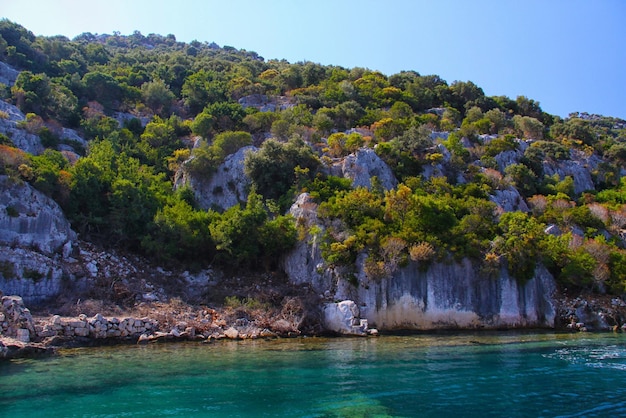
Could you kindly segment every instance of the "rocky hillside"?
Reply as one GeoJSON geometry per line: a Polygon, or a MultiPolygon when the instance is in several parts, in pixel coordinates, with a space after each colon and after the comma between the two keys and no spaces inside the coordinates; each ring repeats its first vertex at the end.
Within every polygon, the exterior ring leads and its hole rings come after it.
{"type": "Polygon", "coordinates": [[[564,119],[543,112],[538,102],[527,98],[488,97],[473,82],[448,83],[438,77],[409,71],[389,76],[366,69],[266,61],[256,53],[200,43],[183,44],[171,38],[84,34],[75,39],[36,37],[21,26],[5,20],[0,23],[0,35],[7,45],[0,60],[0,178],[0,290],[46,312],[72,315],[120,312],[174,300],[215,309],[237,302],[274,312],[271,321],[248,313],[230,323],[239,333],[254,320],[273,332],[329,329],[340,333],[365,334],[370,326],[382,329],[491,328],[572,326],[605,329],[623,324],[621,296],[626,288],[626,219],[626,121],[578,112],[564,119]],[[297,305],[297,316],[286,314],[297,305]]]}

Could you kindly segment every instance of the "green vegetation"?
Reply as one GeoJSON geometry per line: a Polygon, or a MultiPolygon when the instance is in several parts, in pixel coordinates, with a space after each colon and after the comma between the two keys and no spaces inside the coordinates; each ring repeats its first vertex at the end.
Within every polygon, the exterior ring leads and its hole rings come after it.
{"type": "Polygon", "coordinates": [[[379,280],[412,261],[425,268],[429,262],[471,258],[491,276],[506,267],[518,280],[528,280],[541,262],[566,286],[620,293],[626,291],[626,181],[619,174],[626,161],[626,121],[581,113],[563,119],[544,113],[538,102],[528,98],[488,97],[475,83],[458,81],[449,84],[438,76],[406,71],[388,76],[373,70],[263,59],[255,52],[197,42],[178,43],[173,35],[94,35],[87,32],[71,40],[64,37],[38,37],[7,19],[0,20],[0,59],[21,70],[17,83],[3,95],[27,115],[20,128],[39,136],[47,150],[37,157],[16,149],[9,136],[0,135],[0,173],[26,181],[58,201],[82,237],[134,251],[165,262],[247,269],[278,270],[280,257],[308,234],[316,237],[327,265],[352,267],[360,254],[366,254],[365,273],[379,280]],[[229,155],[250,144],[259,149],[246,155],[244,168],[252,183],[247,203],[219,211],[199,209],[189,188],[172,188],[176,172],[183,169],[196,178],[208,180],[229,155]],[[400,184],[387,192],[374,177],[371,189],[351,187],[351,180],[336,176],[339,160],[363,147],[370,147],[389,165],[400,184]],[[320,223],[307,232],[300,221],[284,214],[299,193],[308,192],[318,205],[320,223]],[[491,200],[497,192],[518,192],[530,212],[504,212],[491,200]],[[73,147],[79,156],[67,151],[60,127],[72,127],[90,142],[87,148],[73,147]],[[580,162],[591,174],[594,189],[581,191],[572,167],[580,162]],[[547,226],[560,230],[553,235],[545,233],[547,226]],[[118,122],[118,112],[125,114],[123,123],[118,122]]]}

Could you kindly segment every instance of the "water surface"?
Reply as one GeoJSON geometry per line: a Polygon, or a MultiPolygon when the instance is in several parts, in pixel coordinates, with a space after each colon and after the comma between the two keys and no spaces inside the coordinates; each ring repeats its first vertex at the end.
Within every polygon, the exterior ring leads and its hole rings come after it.
{"type": "Polygon", "coordinates": [[[75,349],[62,351],[60,356],[46,359],[18,360],[0,364],[0,416],[21,417],[150,417],[158,416],[261,417],[592,417],[626,416],[626,336],[622,334],[465,333],[432,335],[386,336],[375,338],[309,338],[266,341],[224,341],[212,344],[186,343],[75,349]]]}

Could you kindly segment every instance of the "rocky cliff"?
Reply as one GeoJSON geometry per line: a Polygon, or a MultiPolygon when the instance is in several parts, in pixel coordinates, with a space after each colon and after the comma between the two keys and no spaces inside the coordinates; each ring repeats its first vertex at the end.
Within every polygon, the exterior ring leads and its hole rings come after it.
{"type": "MultiPolygon", "coordinates": [[[[357,259],[356,272],[329,266],[323,260],[319,246],[320,233],[300,242],[284,261],[284,268],[291,281],[298,284],[307,283],[328,302],[339,300],[353,300],[359,306],[361,318],[367,319],[370,325],[382,330],[401,329],[499,328],[534,327],[554,327],[556,311],[553,298],[556,285],[553,277],[543,268],[538,268],[534,278],[523,284],[511,278],[505,268],[495,277],[485,273],[477,265],[466,259],[460,262],[441,262],[428,265],[412,262],[407,266],[398,270],[388,277],[374,280],[367,277],[363,269],[366,253],[357,259]]],[[[302,225],[318,225],[317,206],[308,195],[302,194],[289,211],[302,225]]]]}
{"type": "Polygon", "coordinates": [[[65,264],[71,257],[78,238],[57,203],[28,184],[5,176],[0,176],[0,289],[6,294],[23,296],[27,302],[41,301],[59,294],[63,286],[64,278],[68,278],[68,271],[65,264]]]}
{"type": "Polygon", "coordinates": [[[0,244],[34,248],[45,254],[49,255],[63,251],[63,247],[72,243],[76,238],[76,233],[72,231],[69,223],[57,203],[25,182],[12,179],[7,176],[0,176],[0,244]]]}

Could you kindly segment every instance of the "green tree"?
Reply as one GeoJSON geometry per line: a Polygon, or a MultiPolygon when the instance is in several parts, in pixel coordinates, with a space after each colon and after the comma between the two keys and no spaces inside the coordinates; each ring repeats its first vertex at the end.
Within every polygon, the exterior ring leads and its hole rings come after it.
{"type": "Polygon", "coordinates": [[[244,163],[246,173],[250,177],[258,192],[267,199],[277,199],[286,194],[295,183],[296,175],[294,170],[298,166],[302,169],[309,169],[310,176],[314,173],[320,162],[310,147],[300,139],[291,139],[286,144],[271,139],[265,141],[258,152],[248,154],[244,163]]]}
{"type": "Polygon", "coordinates": [[[45,116],[49,103],[49,96],[51,91],[50,80],[46,74],[34,74],[29,71],[22,71],[18,76],[11,90],[12,95],[18,108],[25,113],[33,113],[40,114],[45,116]]]}
{"type": "Polygon", "coordinates": [[[213,116],[205,110],[196,116],[191,125],[191,129],[194,134],[200,136],[205,139],[208,139],[214,131],[213,127],[215,122],[213,116]]]}
{"type": "Polygon", "coordinates": [[[276,267],[276,258],[295,244],[297,235],[295,225],[290,217],[282,216],[270,219],[264,207],[259,193],[251,192],[245,208],[234,206],[220,215],[213,215],[216,219],[210,224],[209,229],[218,251],[218,260],[227,266],[239,268],[253,267],[261,265],[268,269],[276,267]]]}
{"type": "Polygon", "coordinates": [[[154,113],[163,117],[169,116],[170,108],[175,97],[163,80],[159,79],[142,84],[141,89],[142,98],[144,102],[154,113]]]}
{"type": "Polygon", "coordinates": [[[119,83],[110,75],[100,71],[92,71],[83,76],[84,91],[88,100],[93,100],[98,102],[106,108],[113,108],[122,101],[122,96],[123,90],[119,83]]]}
{"type": "Polygon", "coordinates": [[[534,276],[535,268],[541,254],[541,245],[544,234],[543,229],[543,225],[539,223],[533,218],[522,212],[507,212],[501,216],[498,226],[501,232],[501,236],[494,241],[494,247],[496,252],[507,261],[507,267],[512,276],[520,280],[528,280],[534,276]]]}
{"type": "Polygon", "coordinates": [[[544,125],[537,119],[532,117],[516,115],[513,120],[515,127],[519,134],[526,138],[539,140],[543,139],[544,129],[544,125]]]}
{"type": "Polygon", "coordinates": [[[187,201],[180,199],[171,204],[166,205],[156,213],[150,232],[143,237],[141,244],[142,248],[154,258],[171,262],[175,261],[180,262],[202,263],[212,259],[215,254],[215,247],[209,231],[209,226],[213,219],[214,213],[194,209],[187,201]]]}
{"type": "Polygon", "coordinates": [[[186,104],[190,109],[192,113],[197,114],[210,103],[221,102],[226,101],[226,97],[227,87],[225,82],[217,72],[201,70],[190,75],[186,78],[181,90],[181,94],[186,104]]]}
{"type": "Polygon", "coordinates": [[[529,197],[537,193],[538,180],[534,172],[526,165],[517,163],[518,164],[512,164],[506,167],[505,173],[511,180],[524,197],[529,197]]]}

